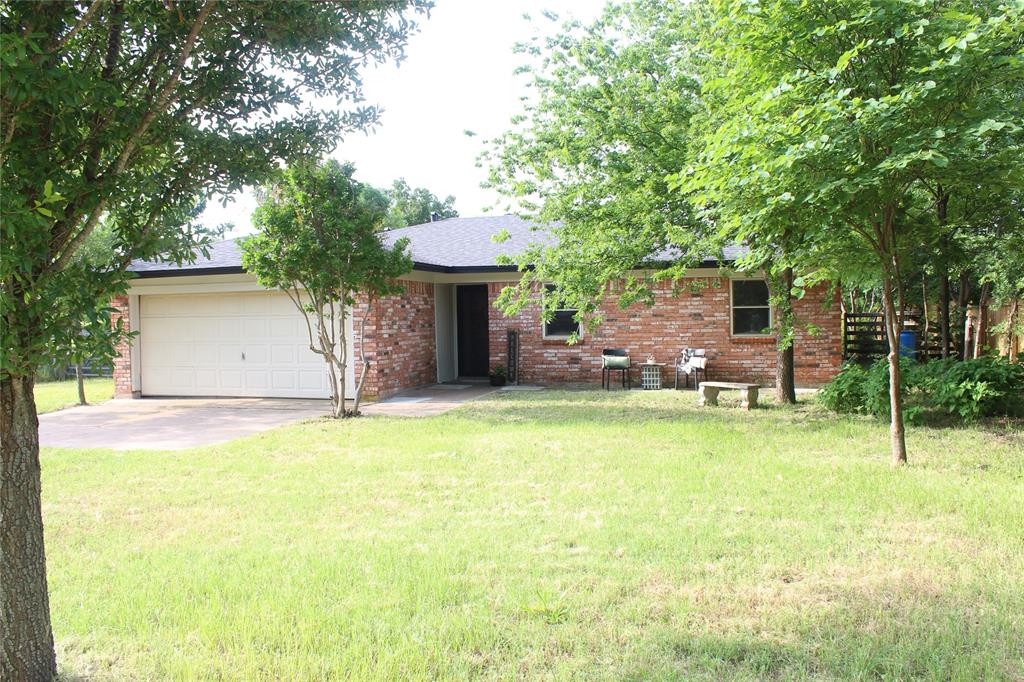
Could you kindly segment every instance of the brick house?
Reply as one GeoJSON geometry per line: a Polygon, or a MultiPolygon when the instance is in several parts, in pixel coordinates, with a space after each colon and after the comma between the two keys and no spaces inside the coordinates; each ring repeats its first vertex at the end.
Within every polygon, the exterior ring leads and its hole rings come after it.
{"type": "MultiPolygon", "coordinates": [[[[496,264],[499,254],[515,255],[541,236],[519,217],[454,218],[388,232],[384,239],[409,238],[414,267],[403,279],[405,293],[376,302],[367,315],[365,301],[356,303],[351,316],[366,320],[364,341],[351,328],[346,331],[354,347],[363,344],[372,363],[366,394],[384,397],[414,386],[486,376],[495,365],[508,365],[508,331],[518,332],[520,382],[599,384],[602,348],[626,348],[638,362],[652,354],[658,363],[671,363],[684,347],[707,348],[711,357],[709,369],[714,379],[774,382],[775,338],[762,332],[772,322],[766,283],[760,278],[734,275],[710,260],[687,272],[681,282],[659,284],[653,304],[620,309],[610,296],[603,325],[593,332],[584,330],[579,342],[569,346],[565,340],[576,328],[572,310],[559,311],[550,323],[542,323],[538,303],[509,318],[493,307],[501,289],[519,279],[515,268],[496,264]],[[499,244],[491,238],[500,232],[510,236],[499,244]]],[[[135,262],[131,269],[137,275],[127,295],[113,301],[118,313],[137,334],[120,348],[114,371],[117,395],[300,397],[329,397],[330,390],[323,361],[309,351],[305,322],[286,295],[263,288],[242,267],[237,240],[215,243],[208,257],[182,266],[156,262],[135,262]]],[[[817,386],[832,377],[841,364],[841,314],[837,298],[821,285],[796,302],[798,318],[813,325],[817,333],[798,332],[795,347],[796,384],[817,386]]]]}

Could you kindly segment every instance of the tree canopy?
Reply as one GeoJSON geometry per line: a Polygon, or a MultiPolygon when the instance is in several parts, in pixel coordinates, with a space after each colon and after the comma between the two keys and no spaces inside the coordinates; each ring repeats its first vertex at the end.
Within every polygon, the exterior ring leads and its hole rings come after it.
{"type": "Polygon", "coordinates": [[[1020,182],[1020,143],[1022,15],[1020,8],[991,2],[855,0],[821,2],[710,0],[701,4],[702,43],[707,50],[706,119],[696,161],[676,178],[697,204],[709,207],[721,228],[752,244],[786,243],[789,256],[811,263],[830,253],[844,272],[868,266],[881,278],[890,355],[893,455],[896,462],[906,461],[899,388],[898,337],[902,325],[903,271],[907,252],[944,237],[949,227],[934,219],[932,196],[937,186],[958,186],[960,192],[1005,193],[1020,182]]]}
{"type": "Polygon", "coordinates": [[[491,142],[480,162],[489,167],[489,184],[557,236],[557,243],[542,239],[517,260],[524,275],[518,287],[505,289],[499,301],[508,313],[523,307],[532,295],[535,282],[554,282],[560,297],[545,297],[545,306],[557,305],[556,298],[575,308],[592,325],[600,322],[600,306],[610,281],[625,280],[625,290],[616,292],[622,305],[649,298],[648,279],[634,269],[672,246],[680,263],[711,254],[687,198],[671,189],[666,178],[688,163],[689,120],[700,104],[688,10],[684,4],[638,0],[620,5],[609,5],[595,23],[566,22],[554,36],[535,39],[517,48],[528,62],[522,67],[534,92],[523,115],[514,119],[513,129],[491,142]]]}
{"type": "Polygon", "coordinates": [[[384,245],[379,234],[390,205],[381,191],[354,180],[354,165],[329,161],[323,164],[305,163],[292,166],[262,192],[262,200],[252,219],[259,232],[243,241],[243,265],[256,275],[262,285],[284,291],[306,319],[311,350],[325,359],[331,376],[335,418],[358,414],[361,397],[370,361],[361,353],[361,373],[354,392],[354,405],[350,411],[346,406],[346,372],[353,352],[345,332],[357,294],[365,297],[368,305],[361,318],[360,349],[365,335],[365,318],[375,298],[403,291],[395,280],[412,270],[412,262],[406,251],[408,239],[398,239],[390,248],[384,245]]]}
{"type": "Polygon", "coordinates": [[[384,221],[384,228],[391,229],[427,223],[435,219],[444,219],[458,216],[458,211],[454,208],[455,197],[451,195],[441,199],[424,187],[411,188],[404,178],[396,179],[390,188],[383,190],[389,201],[389,209],[384,221]]]}
{"type": "Polygon", "coordinates": [[[424,0],[380,2],[217,2],[125,2],[121,0],[83,0],[79,2],[0,2],[0,184],[4,188],[0,215],[0,451],[0,507],[4,521],[0,538],[2,670],[4,679],[51,679],[56,672],[47,598],[39,494],[38,433],[32,390],[33,375],[51,347],[64,347],[80,331],[80,316],[70,311],[102,302],[126,288],[125,270],[133,258],[190,259],[209,237],[191,218],[202,198],[266,181],[284,159],[318,155],[333,147],[341,134],[374,124],[378,110],[362,103],[361,72],[368,64],[401,58],[416,15],[430,7],[424,0]],[[100,264],[75,257],[102,219],[111,225],[114,245],[100,264]],[[318,110],[305,105],[314,98],[329,96],[339,103],[335,110],[318,110]]]}

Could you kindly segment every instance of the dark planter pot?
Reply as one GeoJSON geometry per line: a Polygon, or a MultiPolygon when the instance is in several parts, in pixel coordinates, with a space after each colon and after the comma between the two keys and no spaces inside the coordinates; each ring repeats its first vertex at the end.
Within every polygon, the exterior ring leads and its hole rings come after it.
{"type": "Polygon", "coordinates": [[[490,381],[490,385],[494,387],[500,387],[506,385],[506,376],[496,376],[492,375],[489,377],[490,381]]]}

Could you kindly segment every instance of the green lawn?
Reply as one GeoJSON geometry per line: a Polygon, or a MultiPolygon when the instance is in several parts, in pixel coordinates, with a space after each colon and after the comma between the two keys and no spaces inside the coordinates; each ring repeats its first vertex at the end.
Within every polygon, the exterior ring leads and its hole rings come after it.
{"type": "MultiPolygon", "coordinates": [[[[68,407],[78,405],[77,381],[71,380],[37,383],[34,390],[38,414],[59,410],[68,407]]],[[[113,379],[108,377],[85,378],[85,391],[87,401],[92,404],[104,402],[112,398],[114,389],[113,379]]]]}
{"type": "Polygon", "coordinates": [[[91,679],[359,679],[494,678],[665,679],[918,678],[967,680],[1024,677],[1024,435],[1018,427],[909,431],[910,468],[890,468],[886,427],[870,420],[830,417],[810,406],[743,413],[727,408],[696,410],[692,393],[551,392],[506,393],[433,419],[368,418],[340,423],[308,422],[228,444],[184,452],[43,451],[43,481],[54,627],[62,671],[91,679]]]}

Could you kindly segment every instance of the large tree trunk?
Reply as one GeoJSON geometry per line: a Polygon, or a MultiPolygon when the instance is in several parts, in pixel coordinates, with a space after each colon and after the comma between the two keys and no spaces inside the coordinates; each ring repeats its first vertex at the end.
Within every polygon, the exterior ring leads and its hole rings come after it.
{"type": "Polygon", "coordinates": [[[950,282],[948,272],[944,272],[941,278],[940,288],[939,309],[939,318],[941,341],[941,357],[946,360],[950,355],[950,326],[951,322],[950,317],[950,282]]]}
{"type": "Polygon", "coordinates": [[[38,422],[33,391],[33,377],[14,377],[0,374],[0,610],[0,632],[3,654],[0,664],[0,679],[21,681],[52,680],[57,675],[48,597],[41,504],[38,422]]]}
{"type": "Polygon", "coordinates": [[[79,405],[87,405],[84,383],[83,369],[81,363],[75,363],[75,369],[77,386],[79,405]]]}
{"type": "Polygon", "coordinates": [[[882,293],[885,319],[885,329],[889,347],[888,359],[889,369],[890,418],[891,418],[890,430],[892,461],[893,465],[902,465],[907,463],[907,457],[902,407],[901,372],[899,357],[899,336],[901,325],[901,317],[897,312],[892,293],[893,285],[890,277],[886,275],[883,279],[883,289],[882,293]]]}
{"type": "Polygon", "coordinates": [[[776,391],[775,398],[776,404],[796,404],[794,354],[792,297],[791,293],[794,278],[792,268],[785,268],[778,279],[779,295],[776,297],[779,301],[777,313],[780,319],[777,325],[776,391]]]}

